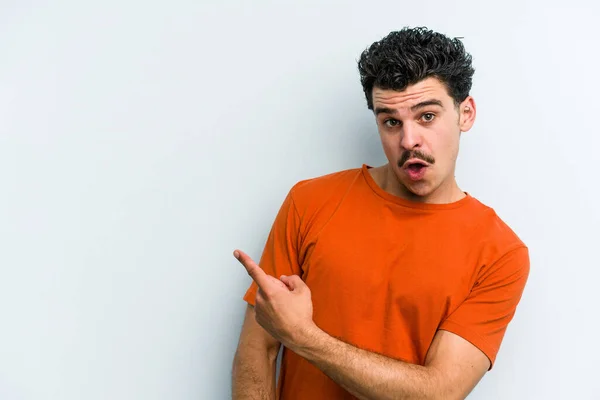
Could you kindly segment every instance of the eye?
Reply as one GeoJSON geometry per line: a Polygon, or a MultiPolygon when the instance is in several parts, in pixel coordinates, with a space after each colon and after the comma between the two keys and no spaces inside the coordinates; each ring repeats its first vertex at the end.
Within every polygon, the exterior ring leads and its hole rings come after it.
{"type": "Polygon", "coordinates": [[[426,113],[421,116],[421,117],[424,122],[432,122],[434,119],[435,118],[435,114],[431,113],[426,113]]]}
{"type": "Polygon", "coordinates": [[[384,121],[384,125],[387,127],[395,127],[399,125],[400,125],[400,121],[395,119],[388,119],[384,121]]]}

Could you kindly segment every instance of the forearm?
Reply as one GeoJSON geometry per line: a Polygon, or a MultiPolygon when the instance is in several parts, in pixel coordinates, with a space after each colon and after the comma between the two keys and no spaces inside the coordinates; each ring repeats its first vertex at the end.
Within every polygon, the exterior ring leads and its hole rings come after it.
{"type": "Polygon", "coordinates": [[[311,339],[298,346],[294,346],[293,351],[313,364],[337,383],[359,399],[430,399],[446,398],[441,390],[440,377],[432,369],[418,365],[406,363],[357,348],[332,337],[317,328],[311,335],[311,339]]]}
{"type": "Polygon", "coordinates": [[[234,360],[232,374],[232,400],[275,400],[275,389],[276,385],[275,378],[276,369],[277,349],[265,350],[247,346],[238,348],[234,360]]]}

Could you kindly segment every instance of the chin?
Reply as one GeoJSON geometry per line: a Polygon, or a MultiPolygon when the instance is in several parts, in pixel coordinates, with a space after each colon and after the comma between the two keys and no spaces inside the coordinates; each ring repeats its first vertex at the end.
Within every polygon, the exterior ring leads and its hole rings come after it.
{"type": "Polygon", "coordinates": [[[427,197],[431,195],[433,191],[431,189],[428,184],[421,184],[417,183],[415,186],[414,182],[412,185],[407,185],[405,186],[408,191],[417,198],[420,199],[425,200],[427,197]]]}
{"type": "Polygon", "coordinates": [[[427,201],[430,196],[434,194],[438,186],[431,180],[432,176],[426,176],[422,179],[418,181],[414,181],[408,178],[408,177],[401,167],[393,166],[392,170],[398,183],[399,183],[406,196],[413,201],[422,202],[427,201]]]}
{"type": "Polygon", "coordinates": [[[416,198],[415,200],[423,199],[432,194],[433,191],[430,183],[426,181],[420,181],[416,182],[408,180],[399,179],[400,183],[404,188],[408,196],[416,198]]]}

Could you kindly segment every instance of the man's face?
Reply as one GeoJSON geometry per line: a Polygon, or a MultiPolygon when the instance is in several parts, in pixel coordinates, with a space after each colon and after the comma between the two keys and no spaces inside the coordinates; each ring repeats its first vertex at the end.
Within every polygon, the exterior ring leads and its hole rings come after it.
{"type": "Polygon", "coordinates": [[[455,166],[458,154],[460,133],[469,130],[474,122],[475,106],[473,99],[469,97],[457,107],[447,91],[445,85],[435,78],[427,78],[401,91],[386,90],[375,87],[373,91],[373,107],[384,152],[389,162],[389,167],[396,177],[406,195],[421,201],[434,201],[445,196],[447,192],[453,190],[455,185],[454,176],[455,166]]]}

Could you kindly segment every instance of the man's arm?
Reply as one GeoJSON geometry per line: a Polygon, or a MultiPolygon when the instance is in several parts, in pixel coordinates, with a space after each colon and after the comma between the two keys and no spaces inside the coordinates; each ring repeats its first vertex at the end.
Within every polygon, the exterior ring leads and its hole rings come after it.
{"type": "Polygon", "coordinates": [[[254,307],[248,304],[240,336],[238,347],[234,357],[232,375],[232,400],[275,400],[275,383],[276,361],[280,346],[280,342],[275,339],[262,328],[256,321],[254,307]]]}
{"type": "Polygon", "coordinates": [[[489,368],[491,362],[479,349],[455,334],[445,331],[438,331],[430,349],[424,366],[410,364],[360,349],[336,339],[315,327],[300,344],[289,344],[291,350],[309,361],[337,383],[359,399],[440,399],[449,400],[465,398],[480,380],[489,368]]]}
{"type": "Polygon", "coordinates": [[[310,290],[298,275],[281,276],[279,280],[266,274],[247,254],[237,250],[233,254],[240,261],[259,288],[255,302],[255,314],[257,323],[282,344],[313,364],[341,386],[360,399],[442,399],[447,400],[464,399],[490,367],[490,361],[484,353],[468,341],[455,334],[442,330],[438,331],[428,352],[424,367],[396,360],[357,348],[332,337],[317,327],[312,318],[312,303],[310,290]]]}

